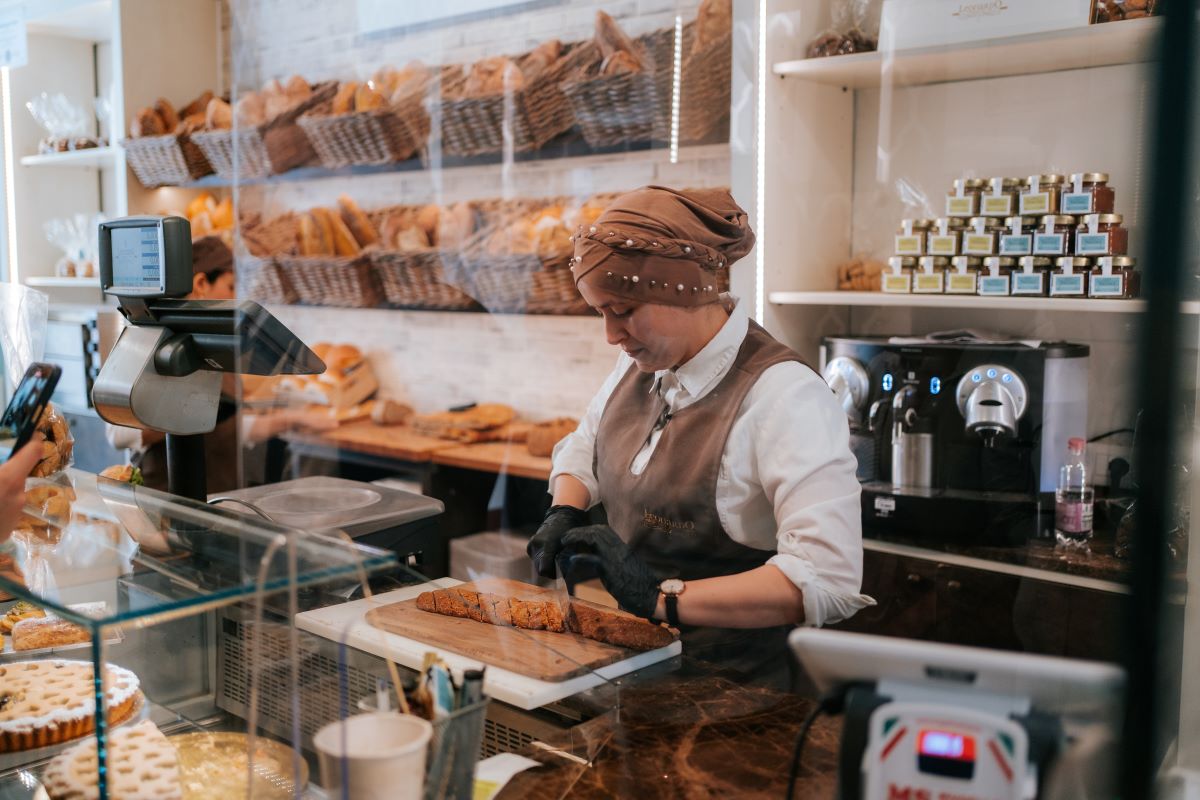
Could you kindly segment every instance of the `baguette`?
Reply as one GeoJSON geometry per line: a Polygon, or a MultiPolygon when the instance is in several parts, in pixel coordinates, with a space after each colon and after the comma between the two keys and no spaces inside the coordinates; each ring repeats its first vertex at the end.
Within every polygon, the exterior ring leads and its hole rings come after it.
{"type": "Polygon", "coordinates": [[[524,600],[459,588],[450,588],[421,593],[417,599],[417,608],[423,611],[472,620],[500,626],[574,633],[592,640],[636,650],[649,650],[665,647],[675,640],[669,629],[623,612],[601,608],[575,600],[570,601],[569,617],[565,619],[557,602],[524,600]]]}

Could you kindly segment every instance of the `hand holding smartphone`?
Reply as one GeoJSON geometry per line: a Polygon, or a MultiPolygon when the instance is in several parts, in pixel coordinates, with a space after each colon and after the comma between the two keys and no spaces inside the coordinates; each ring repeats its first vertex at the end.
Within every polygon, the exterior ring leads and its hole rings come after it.
{"type": "Polygon", "coordinates": [[[35,363],[30,365],[12,397],[0,420],[0,458],[6,461],[31,440],[61,375],[61,367],[47,363],[35,363]]]}

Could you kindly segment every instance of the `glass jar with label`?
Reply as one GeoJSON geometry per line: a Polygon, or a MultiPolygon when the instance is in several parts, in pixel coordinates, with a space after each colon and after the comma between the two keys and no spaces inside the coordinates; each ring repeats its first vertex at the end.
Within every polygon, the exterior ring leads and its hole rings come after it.
{"type": "Polygon", "coordinates": [[[954,187],[947,193],[945,208],[946,217],[969,217],[978,215],[980,198],[984,187],[984,180],[976,178],[962,178],[954,180],[954,187]]]}
{"type": "Polygon", "coordinates": [[[949,259],[943,256],[933,256],[927,255],[919,258],[917,262],[917,268],[913,275],[913,293],[940,294],[944,292],[945,275],[950,265],[949,259]]]}
{"type": "Polygon", "coordinates": [[[966,220],[956,217],[938,218],[927,235],[927,241],[926,254],[933,255],[951,257],[960,253],[962,233],[967,224],[966,220]]]}
{"type": "Polygon", "coordinates": [[[961,254],[968,255],[986,256],[996,254],[997,242],[998,235],[1004,230],[1002,220],[991,217],[980,216],[969,218],[967,227],[962,234],[961,254]]]}
{"type": "Polygon", "coordinates": [[[1024,215],[1040,215],[1057,214],[1060,207],[1060,198],[1066,179],[1064,175],[1058,174],[1044,174],[1031,176],[1027,179],[1019,198],[1019,214],[1024,215]]]}
{"type": "Polygon", "coordinates": [[[933,221],[929,219],[903,219],[900,224],[895,237],[894,254],[900,256],[919,256],[925,253],[925,241],[927,233],[933,226],[933,221]]]}
{"type": "Polygon", "coordinates": [[[1005,228],[999,238],[999,255],[1019,256],[1031,254],[1033,246],[1033,236],[1038,224],[1038,218],[1029,216],[1014,216],[1005,219],[1005,228]]]}
{"type": "Polygon", "coordinates": [[[983,258],[983,268],[980,274],[978,284],[978,294],[982,296],[1006,296],[1010,294],[1011,288],[1011,281],[1010,277],[1016,267],[1017,259],[1007,256],[991,256],[983,258]]]}
{"type": "Polygon", "coordinates": [[[1018,207],[1018,200],[1024,184],[1023,179],[996,177],[987,181],[980,199],[980,216],[1004,218],[1016,214],[1018,207]]]}
{"type": "Polygon", "coordinates": [[[1074,236],[1077,225],[1077,220],[1074,216],[1064,215],[1047,215],[1040,218],[1038,227],[1034,234],[1032,254],[1037,255],[1043,255],[1055,257],[1070,254],[1074,246],[1074,236]]]}
{"type": "Polygon", "coordinates": [[[893,256],[888,259],[888,267],[882,274],[881,288],[884,293],[912,293],[912,279],[916,266],[916,258],[907,256],[893,256]]]}
{"type": "Polygon", "coordinates": [[[1100,214],[1113,213],[1115,206],[1115,190],[1107,184],[1110,176],[1106,173],[1093,172],[1095,173],[1076,173],[1071,175],[1063,191],[1060,202],[1060,209],[1062,214],[1083,215],[1095,213],[1100,214]]]}
{"type": "Polygon", "coordinates": [[[1126,299],[1137,297],[1140,289],[1140,274],[1136,269],[1136,260],[1128,256],[1105,256],[1094,259],[1089,277],[1088,293],[1090,297],[1103,298],[1126,299]]]}
{"type": "Polygon", "coordinates": [[[1015,296],[1044,296],[1048,294],[1049,276],[1054,267],[1053,261],[1046,256],[1021,256],[1017,261],[1017,268],[1011,273],[1011,294],[1015,296]]]}
{"type": "Polygon", "coordinates": [[[1126,255],[1128,247],[1128,230],[1122,226],[1123,217],[1119,214],[1090,214],[1083,217],[1076,231],[1076,239],[1075,254],[1082,256],[1086,255],[1101,256],[1126,255]]]}
{"type": "Polygon", "coordinates": [[[1085,297],[1087,293],[1087,280],[1091,265],[1090,258],[1075,256],[1064,256],[1055,259],[1055,270],[1051,273],[1049,294],[1053,297],[1085,297]]]}
{"type": "Polygon", "coordinates": [[[945,282],[945,293],[950,294],[968,294],[973,295],[977,293],[978,276],[982,266],[982,259],[974,256],[959,255],[950,259],[950,271],[946,273],[945,282]]]}

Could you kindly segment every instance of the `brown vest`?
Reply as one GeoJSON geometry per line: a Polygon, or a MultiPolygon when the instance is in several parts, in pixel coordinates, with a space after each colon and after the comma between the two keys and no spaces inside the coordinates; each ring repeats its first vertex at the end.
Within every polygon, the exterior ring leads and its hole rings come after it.
{"type": "MultiPolygon", "coordinates": [[[[204,436],[207,491],[211,495],[239,489],[238,478],[241,455],[238,433],[238,415],[235,413],[218,422],[214,430],[204,436]]],[[[141,468],[146,486],[165,492],[167,488],[166,442],[160,441],[143,452],[135,464],[141,468]]]]}
{"type": "MultiPolygon", "coordinates": [[[[776,551],[755,549],[732,540],[721,525],[716,505],[716,486],[728,436],[746,396],[763,372],[777,364],[790,361],[804,362],[800,356],[773,338],[753,320],[730,371],[709,394],[668,418],[643,473],[635,476],[630,469],[667,407],[658,392],[652,392],[655,376],[631,366],[612,393],[602,415],[596,438],[594,469],[610,526],[661,577],[679,577],[686,581],[740,573],[763,565],[776,551]]],[[[758,631],[684,628],[685,653],[758,672],[764,659],[779,667],[787,628],[758,631]]]]}

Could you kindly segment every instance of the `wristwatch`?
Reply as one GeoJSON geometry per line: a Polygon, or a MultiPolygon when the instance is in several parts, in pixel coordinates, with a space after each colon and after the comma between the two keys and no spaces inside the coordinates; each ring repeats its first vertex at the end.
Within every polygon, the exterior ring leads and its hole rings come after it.
{"type": "Polygon", "coordinates": [[[668,624],[677,628],[681,625],[678,614],[678,597],[685,592],[686,586],[685,581],[675,578],[665,580],[660,584],[659,588],[664,597],[664,603],[668,624]]]}

